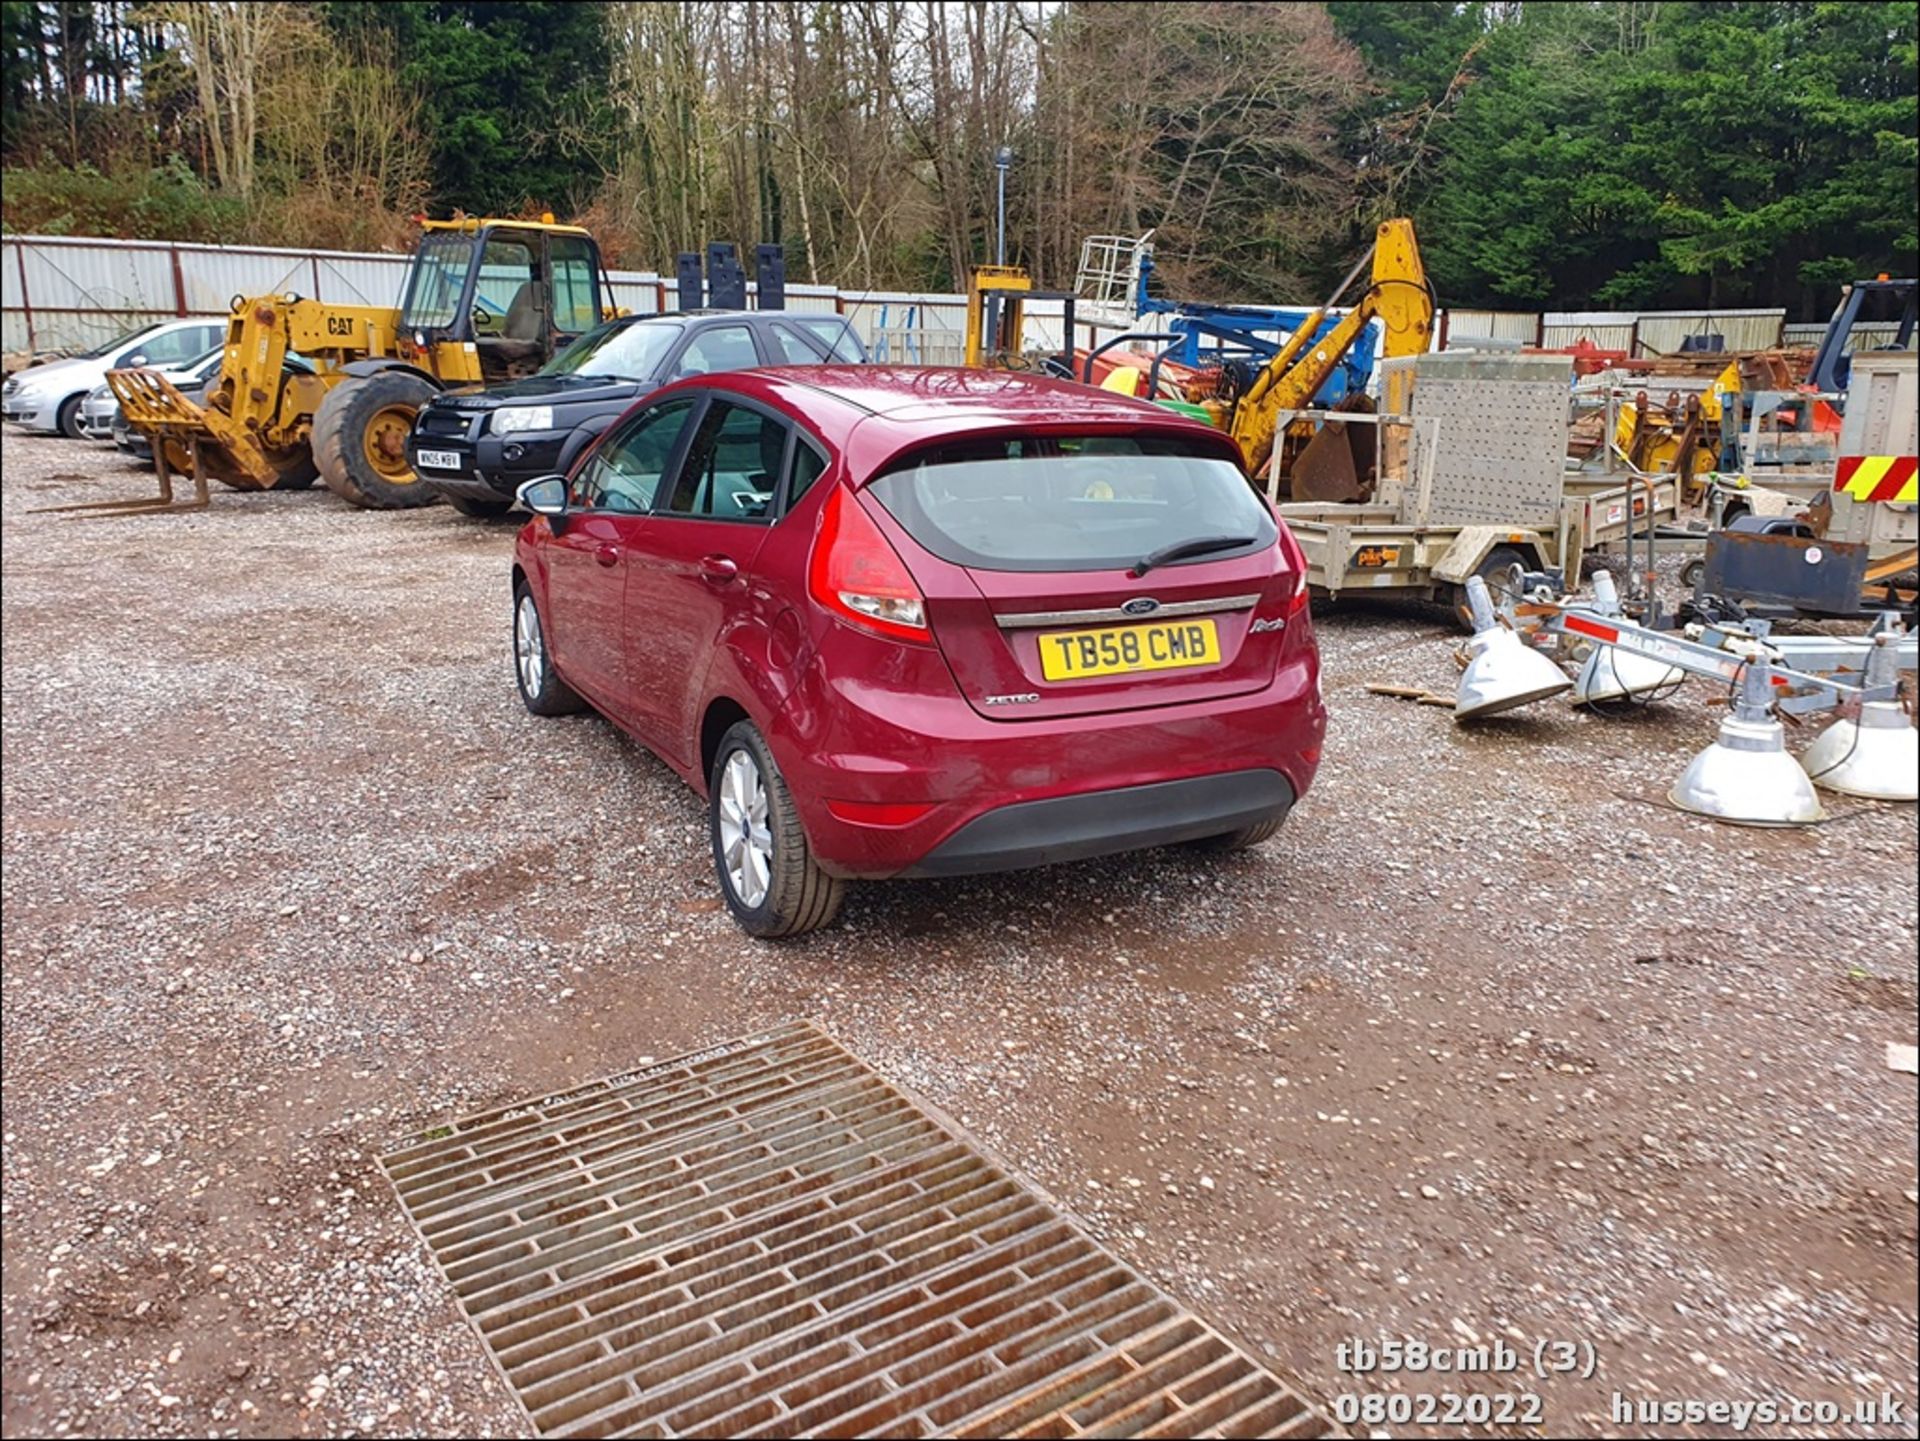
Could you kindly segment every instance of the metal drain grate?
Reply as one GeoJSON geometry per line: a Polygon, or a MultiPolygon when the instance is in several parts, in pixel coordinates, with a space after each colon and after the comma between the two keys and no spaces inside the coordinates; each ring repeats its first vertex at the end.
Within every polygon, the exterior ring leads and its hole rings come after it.
{"type": "Polygon", "coordinates": [[[381,1159],[402,1201],[538,1433],[553,1436],[1287,1436],[1336,1435],[1324,1414],[1101,1248],[1045,1201],[813,1025],[804,1023],[423,1133],[381,1159]]]}

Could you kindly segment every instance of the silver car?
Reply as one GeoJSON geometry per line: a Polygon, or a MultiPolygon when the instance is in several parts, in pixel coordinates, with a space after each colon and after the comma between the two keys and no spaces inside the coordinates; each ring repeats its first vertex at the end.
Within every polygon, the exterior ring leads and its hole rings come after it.
{"type": "Polygon", "coordinates": [[[82,437],[101,442],[111,443],[114,439],[114,422],[119,413],[119,403],[109,385],[104,382],[88,393],[80,406],[78,424],[82,437]]]}
{"type": "Polygon", "coordinates": [[[129,333],[87,354],[24,369],[0,383],[0,419],[31,429],[81,438],[80,411],[91,392],[102,383],[108,370],[136,366],[176,366],[224,342],[227,326],[223,320],[189,320],[158,323],[129,333]]]}

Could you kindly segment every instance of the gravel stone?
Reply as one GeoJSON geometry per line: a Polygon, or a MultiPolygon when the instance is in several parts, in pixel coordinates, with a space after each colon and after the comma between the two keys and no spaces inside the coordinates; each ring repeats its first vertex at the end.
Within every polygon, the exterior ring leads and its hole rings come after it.
{"type": "Polygon", "coordinates": [[[1539,1382],[1547,1435],[1603,1429],[1609,1395],[1916,1399],[1916,1088],[1884,1055],[1916,1034],[1916,812],[1843,802],[1844,822],[1802,831],[1731,830],[1656,803],[1721,715],[1711,687],[1608,721],[1548,703],[1464,730],[1445,712],[1365,695],[1372,680],[1451,689],[1458,638],[1438,610],[1351,602],[1319,616],[1332,726],[1318,783],[1273,843],[1234,857],[1173,850],[1009,876],[857,888],[838,927],[787,945],[749,941],[717,903],[701,803],[664,768],[601,719],[527,716],[511,683],[507,574],[513,530],[434,509],[365,514],[326,493],[218,495],[205,513],[109,520],[27,513],[35,507],[148,491],[148,472],[89,444],[6,435],[1,463],[4,1046],[4,1380],[8,1434],[518,1435],[524,1424],[401,1213],[373,1158],[404,1133],[807,1015],[1073,1206],[1112,1249],[1318,1396],[1378,1388],[1335,1367],[1346,1338],[1590,1340],[1598,1370],[1539,1382]]]}

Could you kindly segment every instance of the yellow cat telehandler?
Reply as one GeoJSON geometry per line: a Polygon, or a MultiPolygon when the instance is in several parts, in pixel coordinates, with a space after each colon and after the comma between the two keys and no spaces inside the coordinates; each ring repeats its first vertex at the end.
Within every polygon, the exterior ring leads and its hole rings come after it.
{"type": "Polygon", "coordinates": [[[205,507],[210,478],[241,490],[302,489],[316,480],[362,508],[397,509],[430,504],[436,494],[418,481],[406,458],[405,441],[419,408],[436,392],[453,386],[502,381],[530,374],[577,335],[616,313],[597,244],[585,229],[554,224],[550,215],[537,222],[478,218],[425,222],[398,308],[338,305],[289,294],[232,300],[222,370],[198,404],[152,369],[118,370],[106,377],[131,425],[151,438],[160,485],[159,497],[141,502],[109,502],[87,508],[135,513],[205,507]],[[194,479],[195,499],[175,503],[172,474],[177,471],[194,479]],[[290,354],[310,361],[310,374],[286,363],[290,354]]]}

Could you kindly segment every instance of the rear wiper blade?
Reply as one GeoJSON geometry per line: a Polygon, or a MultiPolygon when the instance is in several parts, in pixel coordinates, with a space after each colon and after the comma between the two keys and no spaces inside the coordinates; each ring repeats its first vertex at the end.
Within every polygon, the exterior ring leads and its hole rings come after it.
{"type": "Polygon", "coordinates": [[[1143,576],[1152,569],[1175,560],[1252,544],[1257,540],[1258,536],[1215,536],[1195,538],[1173,544],[1152,552],[1135,563],[1129,572],[1136,578],[1143,576]]]}

